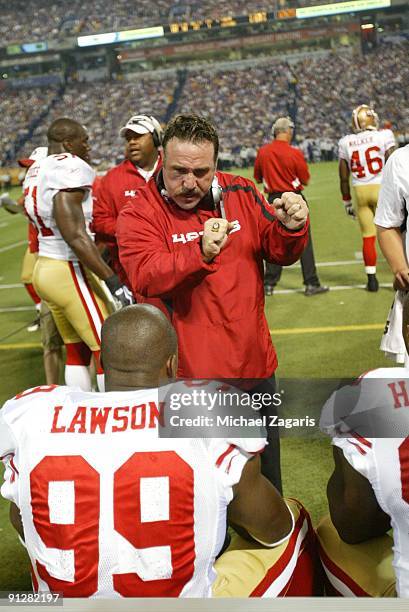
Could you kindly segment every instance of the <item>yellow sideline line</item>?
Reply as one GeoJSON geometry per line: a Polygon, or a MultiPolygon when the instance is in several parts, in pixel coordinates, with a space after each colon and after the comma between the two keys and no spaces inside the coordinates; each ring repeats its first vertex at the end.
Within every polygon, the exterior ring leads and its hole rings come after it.
{"type": "MultiPolygon", "coordinates": [[[[315,333],[347,332],[352,331],[384,330],[385,324],[379,324],[375,323],[373,324],[347,325],[343,326],[312,327],[302,328],[297,328],[269,329],[270,333],[274,336],[283,335],[291,335],[315,333]]],[[[41,343],[16,343],[14,344],[0,344],[0,350],[14,350],[34,348],[41,348],[41,343]]]]}
{"type": "Polygon", "coordinates": [[[314,333],[344,332],[353,331],[382,330],[386,324],[379,324],[375,323],[373,324],[365,324],[351,325],[337,326],[315,327],[284,329],[269,329],[271,335],[292,335],[314,333]]]}

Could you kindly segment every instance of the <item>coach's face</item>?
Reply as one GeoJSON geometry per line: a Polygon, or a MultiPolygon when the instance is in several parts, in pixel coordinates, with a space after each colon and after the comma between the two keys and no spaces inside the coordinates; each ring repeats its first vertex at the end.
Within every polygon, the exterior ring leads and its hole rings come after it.
{"type": "Polygon", "coordinates": [[[213,143],[206,141],[195,143],[180,140],[173,137],[166,145],[164,152],[163,171],[164,184],[169,197],[181,208],[185,210],[193,210],[210,189],[216,168],[214,156],[214,147],[213,143]]]}

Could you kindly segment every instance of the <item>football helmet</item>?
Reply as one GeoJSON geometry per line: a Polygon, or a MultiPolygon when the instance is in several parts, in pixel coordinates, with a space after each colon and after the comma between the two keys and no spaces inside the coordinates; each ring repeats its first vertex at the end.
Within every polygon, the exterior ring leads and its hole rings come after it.
{"type": "Polygon", "coordinates": [[[352,113],[352,126],[355,132],[358,132],[366,130],[377,130],[379,126],[379,119],[377,113],[371,108],[365,104],[361,104],[354,109],[352,113]]]}

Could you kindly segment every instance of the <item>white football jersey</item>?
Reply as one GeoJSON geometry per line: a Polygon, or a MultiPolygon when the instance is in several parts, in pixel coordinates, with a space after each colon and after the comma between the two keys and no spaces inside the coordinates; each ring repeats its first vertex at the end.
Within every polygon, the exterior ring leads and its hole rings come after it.
{"type": "Polygon", "coordinates": [[[375,184],[381,183],[382,175],[382,170],[385,164],[385,154],[390,148],[395,146],[395,139],[392,131],[388,129],[383,130],[367,130],[354,134],[349,134],[343,137],[339,142],[339,159],[344,159],[347,163],[352,176],[352,185],[375,184]]]}
{"type": "Polygon", "coordinates": [[[394,559],[393,564],[396,576],[396,588],[399,597],[409,598],[409,437],[402,437],[409,429],[409,370],[405,368],[380,368],[363,376],[360,381],[345,387],[334,393],[324,406],[320,423],[321,429],[332,436],[332,443],[342,449],[344,456],[354,469],[368,479],[372,486],[380,507],[390,516],[393,529],[394,551],[394,559]],[[373,427],[376,436],[382,435],[386,437],[372,437],[361,435],[348,427],[355,422],[368,428],[373,427]],[[346,432],[339,438],[341,431],[346,432]]]}
{"type": "Polygon", "coordinates": [[[34,587],[42,591],[62,591],[66,597],[209,597],[215,576],[213,564],[223,544],[226,530],[226,509],[233,496],[232,486],[239,481],[246,461],[265,446],[265,437],[232,442],[225,439],[159,438],[158,421],[164,417],[157,389],[121,392],[89,393],[66,387],[45,386],[29,390],[8,401],[0,412],[0,455],[6,467],[1,493],[20,508],[26,543],[34,571],[34,587]]]}
{"type": "Polygon", "coordinates": [[[86,190],[82,206],[88,234],[93,237],[89,227],[92,220],[92,187],[95,177],[95,172],[87,163],[77,156],[67,153],[62,153],[49,156],[40,162],[35,164],[28,170],[26,180],[35,179],[28,192],[25,199],[25,207],[30,218],[37,227],[39,235],[39,256],[62,260],[77,261],[77,257],[72,250],[64,240],[58,228],[53,214],[54,196],[61,190],[80,188],[86,190]]]}
{"type": "MultiPolygon", "coordinates": [[[[398,149],[391,155],[386,164],[384,169],[375,217],[375,224],[385,228],[399,228],[405,223],[408,230],[409,196],[409,145],[406,146],[398,149]]],[[[406,255],[408,258],[409,250],[409,232],[406,231],[406,255]]]]}

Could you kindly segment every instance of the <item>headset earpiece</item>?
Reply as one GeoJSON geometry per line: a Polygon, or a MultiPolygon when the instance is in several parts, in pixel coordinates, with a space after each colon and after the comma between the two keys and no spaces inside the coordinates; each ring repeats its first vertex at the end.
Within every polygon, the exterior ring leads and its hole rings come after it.
{"type": "Polygon", "coordinates": [[[161,196],[166,202],[170,201],[163,179],[163,173],[162,168],[157,175],[155,180],[157,188],[161,196]]]}
{"type": "Polygon", "coordinates": [[[151,132],[154,145],[157,148],[161,146],[162,142],[162,129],[159,123],[158,122],[154,117],[150,116],[150,119],[153,126],[154,127],[153,132],[151,132]]]}
{"type": "Polygon", "coordinates": [[[211,187],[209,193],[215,207],[221,202],[222,198],[222,190],[218,182],[218,180],[216,176],[214,176],[211,187]]]}

